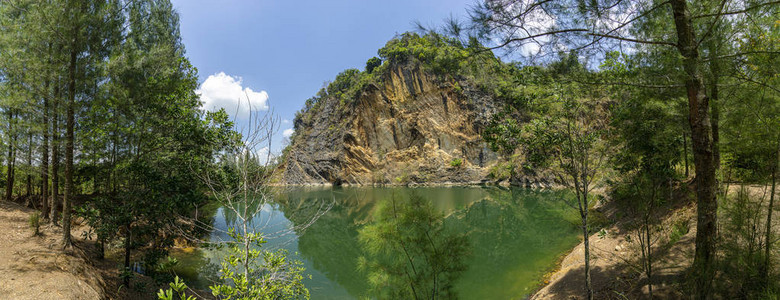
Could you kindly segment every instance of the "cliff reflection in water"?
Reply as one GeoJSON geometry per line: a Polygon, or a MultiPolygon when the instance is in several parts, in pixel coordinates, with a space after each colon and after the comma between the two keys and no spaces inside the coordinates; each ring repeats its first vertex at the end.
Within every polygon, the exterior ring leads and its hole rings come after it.
{"type": "MultiPolygon", "coordinates": [[[[304,281],[314,299],[332,299],[359,298],[397,289],[398,282],[406,282],[405,288],[412,290],[408,280],[397,281],[391,276],[406,275],[404,270],[414,265],[420,277],[411,281],[430,290],[436,284],[436,290],[455,294],[462,299],[503,299],[520,297],[530,292],[544,273],[553,265],[557,257],[577,243],[576,215],[559,198],[568,196],[566,192],[470,187],[380,188],[358,187],[330,188],[289,188],[279,191],[276,203],[269,205],[257,217],[275,231],[307,224],[324,203],[333,202],[332,208],[303,230],[294,231],[291,235],[270,239],[266,246],[272,249],[283,247],[303,262],[312,279],[304,281]],[[403,251],[400,241],[406,242],[406,250],[415,252],[410,259],[403,251]],[[380,252],[366,251],[378,246],[384,250],[380,252]],[[394,211],[389,208],[395,202],[394,211]],[[381,232],[385,238],[377,238],[381,232]]],[[[180,256],[183,269],[195,269],[201,279],[211,276],[214,268],[207,266],[219,262],[220,252],[204,249],[180,256]]],[[[217,228],[227,229],[229,217],[220,210],[215,214],[214,223],[217,228]]],[[[210,238],[219,240],[219,234],[214,232],[210,238]]]]}

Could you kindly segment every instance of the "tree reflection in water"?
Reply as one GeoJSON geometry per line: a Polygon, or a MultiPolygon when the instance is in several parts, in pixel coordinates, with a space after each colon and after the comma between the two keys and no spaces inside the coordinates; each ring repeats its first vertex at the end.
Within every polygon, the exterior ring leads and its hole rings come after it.
{"type": "Polygon", "coordinates": [[[443,215],[434,210],[432,203],[413,193],[410,197],[397,198],[393,196],[391,200],[380,203],[376,211],[374,222],[359,231],[359,241],[365,255],[359,258],[358,267],[367,274],[372,292],[380,299],[420,299],[457,298],[454,287],[456,281],[466,268],[464,259],[470,252],[470,247],[465,234],[452,232],[446,229],[443,215]]]}

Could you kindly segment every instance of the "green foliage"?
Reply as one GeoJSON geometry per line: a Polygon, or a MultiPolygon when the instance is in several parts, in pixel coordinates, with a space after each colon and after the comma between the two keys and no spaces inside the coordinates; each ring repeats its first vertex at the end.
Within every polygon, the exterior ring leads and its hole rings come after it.
{"type": "Polygon", "coordinates": [[[650,94],[634,92],[631,97],[615,105],[612,109],[613,114],[612,125],[616,130],[618,136],[613,139],[613,146],[621,149],[612,158],[613,166],[625,176],[637,171],[641,171],[659,180],[663,180],[675,177],[676,172],[674,168],[683,158],[683,138],[688,129],[687,121],[681,109],[684,105],[684,99],[678,98],[671,100],[654,98],[650,94]]]}
{"type": "Polygon", "coordinates": [[[371,73],[378,67],[382,65],[382,61],[380,58],[376,57],[373,57],[369,59],[366,64],[365,71],[370,74],[371,73]]]}
{"type": "Polygon", "coordinates": [[[684,218],[677,220],[673,223],[669,237],[668,245],[670,246],[676,243],[685,235],[690,231],[690,219],[684,218]]]}
{"type": "Polygon", "coordinates": [[[506,113],[502,112],[494,115],[489,124],[482,133],[482,137],[488,144],[493,151],[509,155],[513,153],[521,144],[521,136],[522,128],[518,121],[515,118],[507,117],[506,113]]]}
{"type": "Polygon", "coordinates": [[[724,278],[715,284],[719,294],[731,298],[756,299],[767,299],[765,293],[780,290],[777,278],[778,274],[774,272],[769,273],[770,278],[762,278],[760,270],[764,262],[764,234],[764,227],[761,201],[743,185],[736,194],[726,198],[721,209],[725,219],[721,232],[721,245],[723,253],[719,268],[722,272],[724,278]],[[769,284],[765,288],[764,284],[769,284]]]}
{"type": "Polygon", "coordinates": [[[514,164],[511,162],[500,162],[490,168],[488,176],[495,180],[507,180],[511,178],[514,171],[514,164]]]}
{"type": "Polygon", "coordinates": [[[422,36],[415,33],[408,32],[390,41],[382,48],[377,51],[380,57],[393,63],[419,62],[423,65],[431,68],[434,73],[443,75],[450,74],[456,74],[463,65],[469,55],[469,51],[456,39],[436,34],[429,34],[422,36]]]}
{"type": "Polygon", "coordinates": [[[193,300],[197,299],[194,296],[186,294],[187,286],[177,275],[174,281],[168,284],[171,287],[166,290],[160,289],[157,294],[158,300],[193,300]]]}
{"type": "Polygon", "coordinates": [[[303,285],[303,273],[304,269],[300,261],[288,261],[286,252],[283,248],[275,252],[259,250],[266,242],[261,233],[251,232],[241,234],[231,227],[228,234],[235,241],[229,244],[229,254],[221,259],[220,278],[223,282],[210,286],[213,295],[219,299],[238,299],[242,300],[257,299],[309,299],[309,292],[303,285]]]}
{"type": "Polygon", "coordinates": [[[453,287],[465,267],[464,258],[469,254],[468,242],[464,234],[450,232],[445,228],[442,216],[435,212],[431,202],[414,195],[406,200],[391,199],[381,203],[374,216],[375,222],[359,231],[359,241],[367,256],[359,258],[359,268],[366,273],[374,295],[380,299],[434,299],[438,298],[453,299],[458,297],[453,287]]]}
{"type": "Polygon", "coordinates": [[[453,167],[459,167],[463,164],[463,160],[459,158],[455,158],[450,162],[450,166],[453,167]]]}
{"type": "Polygon", "coordinates": [[[40,212],[36,211],[29,216],[29,218],[28,222],[30,227],[33,231],[33,235],[35,236],[39,235],[40,223],[41,215],[40,217],[40,212]]]}
{"type": "MultiPolygon", "coordinates": [[[[522,134],[524,125],[534,118],[541,119],[548,115],[561,111],[561,92],[565,90],[567,94],[578,93],[576,89],[583,89],[573,84],[560,84],[566,82],[587,72],[578,60],[576,53],[565,54],[561,53],[559,59],[547,66],[522,66],[510,64],[482,64],[481,70],[476,73],[485,72],[489,73],[475,77],[478,86],[496,97],[505,101],[506,105],[503,110],[493,115],[488,125],[482,133],[482,137],[488,144],[492,150],[508,156],[512,154],[523,145],[522,134]]],[[[578,96],[586,96],[585,92],[578,96]]]]}

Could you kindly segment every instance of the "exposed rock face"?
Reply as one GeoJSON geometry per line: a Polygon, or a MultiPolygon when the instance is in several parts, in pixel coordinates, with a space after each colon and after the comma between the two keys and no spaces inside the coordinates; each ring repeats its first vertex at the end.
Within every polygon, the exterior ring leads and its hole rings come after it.
{"type": "Polygon", "coordinates": [[[420,183],[473,183],[485,180],[490,167],[499,159],[481,138],[481,132],[495,113],[502,109],[502,102],[477,89],[464,80],[445,79],[425,72],[417,65],[392,66],[380,85],[370,84],[364,87],[357,98],[346,104],[334,97],[327,98],[306,122],[296,125],[298,131],[277,174],[281,184],[397,184],[420,183]]]}

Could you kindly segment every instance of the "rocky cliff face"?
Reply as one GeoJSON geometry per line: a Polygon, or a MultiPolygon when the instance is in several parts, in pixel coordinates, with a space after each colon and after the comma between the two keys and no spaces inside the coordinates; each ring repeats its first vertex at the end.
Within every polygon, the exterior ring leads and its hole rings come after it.
{"type": "Polygon", "coordinates": [[[321,99],[317,111],[306,111],[307,116],[296,122],[296,132],[286,153],[285,160],[277,170],[279,184],[398,184],[421,183],[476,183],[486,180],[489,167],[496,163],[498,157],[481,138],[481,133],[493,115],[502,109],[502,102],[477,89],[466,81],[432,75],[417,64],[389,65],[380,82],[367,84],[349,101],[330,96],[321,99]]]}

